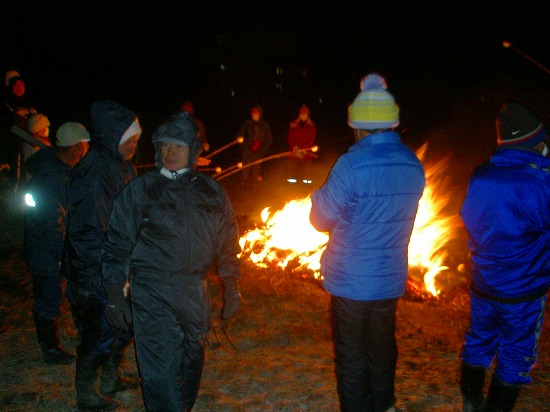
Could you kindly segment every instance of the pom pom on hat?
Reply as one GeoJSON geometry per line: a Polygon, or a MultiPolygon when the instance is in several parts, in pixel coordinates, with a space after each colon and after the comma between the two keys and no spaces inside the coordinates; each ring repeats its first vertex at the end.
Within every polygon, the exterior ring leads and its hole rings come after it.
{"type": "Polygon", "coordinates": [[[30,133],[36,133],[42,129],[50,126],[50,123],[47,117],[41,114],[36,113],[31,115],[28,121],[27,128],[30,133]]]}
{"type": "Polygon", "coordinates": [[[519,103],[513,102],[509,102],[502,107],[496,120],[497,138],[497,143],[501,146],[520,146],[533,148],[539,144],[545,141],[548,135],[541,121],[525,106],[519,103]]]}
{"type": "Polygon", "coordinates": [[[387,84],[385,78],[380,75],[375,73],[370,73],[361,80],[361,91],[350,106],[348,110],[348,123],[352,128],[369,130],[380,129],[387,129],[395,127],[399,124],[399,109],[395,102],[394,98],[387,90],[387,84]]]}
{"type": "Polygon", "coordinates": [[[75,145],[83,141],[90,141],[90,135],[87,129],[82,124],[75,122],[68,122],[61,125],[58,129],[56,133],[56,145],[59,147],[67,147],[75,145]]]}
{"type": "Polygon", "coordinates": [[[8,87],[12,84],[12,82],[16,80],[17,79],[21,79],[20,73],[14,70],[10,70],[6,72],[5,77],[5,86],[8,87]]]}

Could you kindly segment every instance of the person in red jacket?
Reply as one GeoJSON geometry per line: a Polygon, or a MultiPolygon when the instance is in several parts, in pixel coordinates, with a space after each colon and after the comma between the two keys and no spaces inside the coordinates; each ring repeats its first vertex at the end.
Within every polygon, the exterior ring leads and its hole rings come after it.
{"type": "Polygon", "coordinates": [[[301,182],[307,184],[311,184],[311,165],[313,157],[312,153],[305,153],[298,150],[303,149],[310,148],[314,145],[316,136],[316,126],[310,117],[310,109],[304,104],[300,107],[298,117],[290,123],[289,129],[287,133],[288,151],[295,151],[295,154],[289,156],[287,181],[291,183],[301,182]]]}

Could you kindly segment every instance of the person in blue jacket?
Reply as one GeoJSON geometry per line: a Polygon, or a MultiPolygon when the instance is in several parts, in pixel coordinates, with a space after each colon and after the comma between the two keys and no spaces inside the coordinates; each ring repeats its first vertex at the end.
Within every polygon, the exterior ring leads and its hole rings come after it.
{"type": "Polygon", "coordinates": [[[88,148],[89,133],[81,123],[68,122],[60,126],[56,134],[56,147],[47,147],[39,150],[26,160],[26,169],[32,176],[27,186],[25,220],[25,243],[27,266],[33,278],[34,297],[33,314],[37,337],[42,353],[44,361],[51,364],[69,364],[76,360],[75,356],[61,347],[58,332],[58,319],[64,291],[64,284],[60,275],[60,264],[65,236],[67,205],[67,181],[71,168],[81,160],[88,148]]]}
{"type": "Polygon", "coordinates": [[[385,79],[377,73],[371,73],[362,79],[360,92],[348,109],[348,123],[353,129],[356,143],[337,160],[323,186],[312,194],[311,224],[318,230],[329,232],[330,238],[321,260],[321,270],[324,288],[331,294],[331,305],[337,386],[341,411],[395,411],[394,381],[397,357],[397,348],[395,336],[395,318],[398,299],[404,294],[408,270],[408,246],[421,196],[425,185],[424,169],[415,154],[401,142],[399,134],[394,129],[399,125],[399,110],[392,95],[388,92],[385,79]]]}
{"type": "Polygon", "coordinates": [[[472,174],[460,213],[469,237],[471,283],[470,288],[470,321],[461,355],[461,376],[460,385],[464,400],[464,411],[511,411],[522,386],[531,382],[530,371],[536,360],[546,301],[546,294],[550,284],[550,159],[545,157],[548,152],[547,141],[548,135],[539,119],[525,106],[516,102],[509,102],[502,107],[497,119],[498,147],[487,162],[477,167],[472,174]],[[496,367],[489,386],[485,410],[483,392],[486,370],[495,359],[496,367]]]}
{"type": "Polygon", "coordinates": [[[101,410],[113,410],[119,403],[109,397],[115,393],[137,384],[119,376],[118,368],[123,358],[125,348],[133,342],[133,332],[117,329],[110,324],[104,314],[107,295],[102,280],[102,262],[101,247],[115,199],[124,186],[136,177],[136,170],[131,160],[136,150],[141,128],[136,114],[114,102],[107,100],[97,100],[91,107],[90,149],[86,155],[71,171],[68,183],[68,216],[67,233],[62,262],[62,274],[67,280],[67,293],[79,335],[77,355],[75,385],[77,398],[77,406],[82,409],[101,410]],[[99,394],[96,386],[100,377],[99,394]]]}

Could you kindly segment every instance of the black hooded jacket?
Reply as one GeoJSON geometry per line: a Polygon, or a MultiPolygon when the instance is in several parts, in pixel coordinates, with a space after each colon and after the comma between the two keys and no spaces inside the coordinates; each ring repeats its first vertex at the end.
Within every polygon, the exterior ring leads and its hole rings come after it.
{"type": "Polygon", "coordinates": [[[184,144],[190,148],[189,165],[193,164],[200,151],[200,143],[196,138],[197,129],[188,113],[181,113],[172,117],[155,131],[151,138],[156,150],[156,161],[158,169],[143,174],[126,186],[117,199],[110,219],[107,236],[103,245],[103,275],[105,284],[123,284],[130,273],[138,279],[151,279],[163,283],[185,280],[193,283],[203,281],[211,264],[216,264],[219,275],[223,278],[239,278],[241,274],[239,236],[238,226],[228,197],[222,185],[210,176],[190,169],[180,178],[171,179],[161,173],[162,163],[160,153],[161,142],[184,144]]]}
{"type": "Polygon", "coordinates": [[[240,278],[241,272],[239,256],[240,251],[238,225],[228,198],[221,184],[206,174],[190,171],[180,178],[173,180],[166,177],[156,169],[142,175],[125,187],[116,201],[110,221],[107,237],[103,245],[103,275],[105,284],[124,284],[129,272],[138,279],[152,279],[164,283],[172,283],[183,276],[193,283],[203,281],[211,264],[215,262],[219,275],[223,278],[240,278]]]}
{"type": "Polygon", "coordinates": [[[63,259],[62,273],[70,283],[94,292],[101,284],[101,243],[105,234],[115,199],[124,186],[136,177],[136,170],[131,161],[125,161],[118,151],[119,142],[124,133],[136,119],[136,114],[129,110],[111,101],[96,101],[91,108],[91,149],[86,155],[72,170],[69,178],[68,193],[69,204],[67,233],[63,259]]]}

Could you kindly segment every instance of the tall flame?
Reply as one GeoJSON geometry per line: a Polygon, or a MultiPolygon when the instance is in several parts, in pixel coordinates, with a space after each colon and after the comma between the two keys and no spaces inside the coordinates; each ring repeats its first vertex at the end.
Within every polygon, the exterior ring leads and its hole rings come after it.
{"type": "Polygon", "coordinates": [[[448,205],[450,198],[448,190],[448,180],[445,176],[445,171],[451,158],[444,158],[432,164],[425,162],[425,155],[428,144],[424,144],[416,153],[419,159],[423,162],[427,183],[422,197],[420,201],[409,245],[408,255],[409,263],[409,268],[422,274],[426,290],[434,296],[438,295],[441,291],[435,287],[435,277],[448,267],[443,264],[448,255],[444,248],[447,243],[455,237],[456,230],[461,224],[458,215],[445,215],[444,208],[448,205]]]}
{"type": "MultiPolygon", "coordinates": [[[[308,197],[290,201],[281,210],[271,213],[269,206],[261,212],[262,225],[245,233],[240,240],[242,255],[259,267],[277,267],[283,269],[291,266],[294,272],[308,271],[317,279],[321,279],[320,268],[320,258],[330,237],[326,233],[317,232],[309,222],[309,216],[312,198],[308,197]]],[[[448,267],[443,264],[448,255],[443,247],[454,237],[454,233],[460,222],[457,215],[446,216],[443,210],[450,200],[450,196],[443,193],[447,186],[447,180],[443,175],[450,159],[446,158],[431,164],[424,164],[427,184],[420,202],[409,246],[409,269],[422,275],[426,290],[436,297],[441,291],[435,287],[435,277],[448,267]]],[[[417,152],[419,159],[423,161],[428,144],[424,144],[417,152]]]]}

